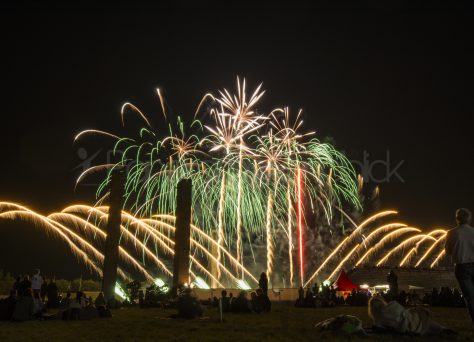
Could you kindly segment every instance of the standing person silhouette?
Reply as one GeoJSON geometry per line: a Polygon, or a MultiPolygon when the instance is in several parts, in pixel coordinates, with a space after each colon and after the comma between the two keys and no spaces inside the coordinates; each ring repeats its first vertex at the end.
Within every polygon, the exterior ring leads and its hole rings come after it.
{"type": "Polygon", "coordinates": [[[450,256],[454,265],[455,263],[455,274],[467,305],[471,319],[474,324],[474,228],[470,226],[471,218],[471,212],[467,209],[461,208],[456,211],[456,216],[457,227],[454,228],[448,231],[445,246],[446,255],[450,256]]]}
{"type": "Polygon", "coordinates": [[[398,278],[394,270],[392,270],[388,273],[387,277],[387,281],[389,285],[389,295],[392,301],[393,300],[397,300],[398,298],[398,278]]]}
{"type": "Polygon", "coordinates": [[[260,276],[259,283],[258,281],[260,289],[262,289],[263,293],[266,295],[268,295],[268,280],[267,276],[265,272],[262,272],[260,276]]]}
{"type": "Polygon", "coordinates": [[[43,278],[40,274],[40,270],[36,268],[35,273],[31,279],[31,288],[33,291],[33,295],[39,294],[38,295],[39,297],[41,293],[41,289],[44,282],[43,278]]]}

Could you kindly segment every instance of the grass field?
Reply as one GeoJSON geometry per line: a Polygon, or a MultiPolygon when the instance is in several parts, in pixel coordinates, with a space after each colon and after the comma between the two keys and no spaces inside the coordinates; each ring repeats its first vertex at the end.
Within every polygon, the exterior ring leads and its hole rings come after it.
{"type": "MultiPolygon", "coordinates": [[[[20,323],[10,322],[0,322],[0,341],[153,341],[217,341],[224,342],[241,341],[315,341],[348,340],[344,339],[318,336],[312,328],[316,322],[341,314],[352,314],[362,319],[365,327],[370,325],[366,308],[344,307],[313,309],[306,309],[283,305],[274,305],[274,309],[270,314],[250,315],[227,314],[221,324],[216,309],[206,309],[204,319],[188,320],[168,319],[175,310],[126,308],[113,310],[113,318],[87,321],[33,321],[20,323]]],[[[432,308],[433,318],[460,333],[456,338],[450,337],[449,340],[474,341],[474,329],[465,309],[445,308],[432,308]]],[[[414,340],[439,341],[440,337],[415,338],[400,336],[373,336],[351,340],[384,340],[393,341],[414,340]]]]}

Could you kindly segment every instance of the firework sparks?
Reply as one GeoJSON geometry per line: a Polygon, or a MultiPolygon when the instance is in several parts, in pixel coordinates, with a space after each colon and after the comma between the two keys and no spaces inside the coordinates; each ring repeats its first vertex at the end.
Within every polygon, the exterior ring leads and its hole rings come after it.
{"type": "Polygon", "coordinates": [[[301,284],[304,284],[304,270],[303,247],[303,205],[302,200],[303,202],[302,195],[302,177],[301,170],[302,169],[298,168],[297,175],[297,203],[298,209],[297,213],[298,219],[298,226],[299,248],[299,256],[300,278],[301,284]]]}
{"type": "Polygon", "coordinates": [[[97,198],[105,198],[112,171],[118,167],[127,167],[124,208],[137,217],[150,217],[157,213],[168,214],[175,211],[176,184],[183,178],[190,178],[193,183],[192,221],[209,234],[216,234],[218,247],[216,251],[217,279],[221,277],[222,266],[227,258],[222,255],[224,249],[235,250],[236,263],[232,263],[233,267],[239,266],[240,279],[247,277],[243,263],[249,255],[255,260],[253,242],[265,241],[267,262],[266,269],[270,276],[273,271],[274,247],[287,244],[289,262],[287,279],[293,284],[293,226],[298,230],[300,280],[304,281],[303,227],[304,215],[303,191],[306,202],[320,204],[325,221],[330,222],[334,205],[339,206],[343,201],[355,207],[360,207],[355,173],[349,161],[329,144],[320,143],[314,136],[314,132],[300,132],[303,126],[302,111],[298,111],[294,121],[290,120],[289,108],[274,109],[266,113],[256,109],[265,93],[261,84],[247,95],[247,80],[238,78],[235,95],[224,88],[217,96],[206,94],[199,103],[193,121],[189,127],[178,117],[176,122],[168,121],[172,115],[166,111],[163,91],[156,89],[164,118],[169,128],[169,132],[155,131],[153,123],[138,107],[131,103],[125,103],[121,110],[121,121],[125,125],[125,114],[131,111],[140,117],[145,125],[133,136],[124,137],[98,130],[87,130],[78,134],[75,139],[92,134],[104,135],[115,140],[114,153],[115,163],[93,166],[78,177],[78,182],[93,172],[106,170],[106,177],[97,189],[97,198]],[[204,122],[195,119],[205,109],[204,122]],[[279,241],[287,235],[287,241],[279,241]],[[244,236],[248,242],[243,246],[244,236]]]}
{"type": "MultiPolygon", "coordinates": [[[[31,220],[35,225],[44,228],[46,232],[53,232],[70,247],[72,252],[92,270],[100,275],[103,256],[94,245],[96,240],[104,241],[106,237],[104,226],[107,221],[108,206],[93,207],[79,204],[67,207],[61,212],[43,216],[23,206],[10,202],[0,202],[0,218],[31,220]]],[[[160,213],[153,218],[138,218],[123,210],[121,230],[123,237],[119,249],[120,260],[124,263],[118,269],[120,277],[127,281],[131,278],[124,269],[129,266],[141,273],[148,281],[152,281],[158,277],[149,271],[144,260],[140,261],[141,253],[156,267],[166,276],[173,276],[158,255],[172,257],[174,253],[174,228],[175,216],[160,213]],[[149,246],[150,241],[156,245],[149,246]]],[[[392,223],[375,227],[367,237],[354,245],[344,256],[334,259],[334,250],[325,262],[332,258],[337,264],[330,270],[326,279],[333,279],[342,268],[351,264],[350,260],[355,256],[363,243],[367,244],[368,250],[361,259],[366,261],[377,251],[385,248],[395,239],[409,233],[419,233],[404,239],[385,254],[376,264],[380,265],[397,256],[405,248],[415,244],[401,260],[402,265],[408,265],[414,254],[413,250],[426,241],[432,241],[431,245],[422,257],[412,263],[416,268],[429,257],[445,238],[447,230],[437,229],[425,234],[420,233],[420,229],[409,227],[400,227],[401,223],[392,223]],[[385,232],[384,238],[377,240],[373,237],[385,232]]],[[[205,278],[215,281],[217,285],[223,287],[223,283],[214,277],[205,266],[205,262],[217,262],[217,259],[203,242],[207,241],[212,245],[219,247],[219,243],[195,225],[191,225],[192,231],[190,256],[191,260],[191,276],[204,287],[205,278]]],[[[240,277],[240,270],[257,285],[258,280],[221,245],[221,254],[233,267],[225,267],[222,261],[218,267],[231,284],[248,284],[240,277]],[[233,274],[232,269],[237,269],[239,272],[233,274]]],[[[334,249],[340,250],[346,248],[347,242],[361,236],[357,228],[334,249]]],[[[436,256],[430,267],[434,267],[445,255],[444,248],[436,256]]],[[[372,221],[372,217],[365,221],[372,221]]],[[[360,264],[360,259],[355,265],[360,264]]],[[[378,217],[382,217],[379,212],[378,217]]]]}

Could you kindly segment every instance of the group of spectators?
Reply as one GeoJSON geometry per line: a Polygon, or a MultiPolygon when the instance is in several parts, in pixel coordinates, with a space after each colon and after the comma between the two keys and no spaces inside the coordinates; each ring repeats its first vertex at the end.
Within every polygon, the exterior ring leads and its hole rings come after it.
{"type": "Polygon", "coordinates": [[[58,303],[58,289],[55,282],[52,277],[48,283],[47,279],[40,274],[40,270],[36,269],[33,276],[31,278],[27,275],[21,279],[21,277],[17,277],[12,290],[15,291],[17,296],[22,296],[29,295],[28,291],[31,291],[34,298],[37,299],[41,299],[42,302],[46,302],[46,297],[50,307],[56,307],[58,303]]]}
{"type": "Polygon", "coordinates": [[[432,292],[425,294],[422,300],[423,304],[427,304],[431,306],[457,307],[465,307],[466,304],[462,296],[461,292],[457,289],[452,290],[451,288],[447,287],[441,287],[441,289],[433,288],[432,292]]]}
{"type": "Polygon", "coordinates": [[[268,296],[268,279],[266,273],[261,273],[259,281],[259,287],[257,290],[250,293],[250,298],[249,300],[247,291],[241,291],[237,297],[234,297],[232,292],[227,296],[227,290],[222,290],[220,300],[216,297],[213,298],[212,305],[225,313],[229,312],[238,313],[256,313],[271,312],[271,302],[268,296]]]}
{"type": "Polygon", "coordinates": [[[250,294],[250,298],[249,300],[247,291],[241,291],[238,296],[234,297],[231,292],[228,296],[226,290],[222,290],[220,300],[216,297],[213,298],[212,305],[220,310],[225,313],[231,312],[234,313],[254,313],[271,312],[271,302],[267,294],[265,294],[263,290],[260,288],[250,294]]]}
{"type": "Polygon", "coordinates": [[[25,321],[35,319],[54,319],[61,318],[65,320],[74,319],[90,319],[96,317],[106,317],[110,316],[110,312],[107,307],[103,294],[101,292],[94,301],[91,297],[87,298],[83,292],[78,291],[73,299],[70,292],[64,298],[59,294],[56,284],[52,278],[48,283],[42,276],[39,269],[36,269],[32,277],[26,276],[22,278],[18,277],[13,285],[9,297],[0,300],[0,320],[4,320],[25,321]],[[59,309],[53,314],[48,314],[47,309],[59,309]]]}
{"type": "Polygon", "coordinates": [[[48,284],[42,277],[38,268],[34,273],[32,277],[26,276],[22,278],[18,277],[13,285],[8,297],[0,301],[0,319],[5,320],[10,320],[23,321],[41,317],[46,311],[47,307],[57,307],[58,301],[58,290],[52,278],[48,284]]]}
{"type": "Polygon", "coordinates": [[[373,294],[369,291],[363,290],[352,290],[350,294],[346,297],[343,304],[347,304],[351,306],[367,306],[369,301],[373,294]]]}
{"type": "Polygon", "coordinates": [[[226,290],[222,290],[220,299],[214,296],[212,300],[210,298],[206,301],[200,302],[191,288],[187,287],[178,290],[178,295],[175,301],[176,307],[178,310],[178,315],[172,315],[172,317],[187,318],[187,319],[202,316],[203,312],[201,304],[211,305],[221,313],[262,313],[271,311],[271,302],[268,296],[268,281],[265,273],[262,273],[259,283],[259,288],[250,294],[250,300],[247,291],[241,291],[237,297],[234,297],[232,292],[228,294],[226,290]]]}
{"type": "Polygon", "coordinates": [[[456,288],[452,289],[448,287],[441,287],[441,289],[433,288],[431,292],[424,293],[422,297],[420,295],[415,289],[407,292],[403,290],[395,294],[393,292],[382,296],[387,300],[395,300],[402,305],[407,306],[427,305],[431,306],[454,307],[465,307],[465,301],[460,291],[456,288]]]}
{"type": "Polygon", "coordinates": [[[111,317],[111,312],[107,307],[105,299],[103,294],[101,291],[95,300],[92,299],[92,297],[87,298],[83,292],[79,291],[75,294],[75,298],[71,298],[71,294],[69,292],[61,303],[60,308],[62,308],[61,315],[62,320],[86,320],[101,317],[111,317]]]}
{"type": "Polygon", "coordinates": [[[330,307],[338,305],[363,306],[367,306],[368,301],[371,297],[371,293],[363,290],[352,290],[351,293],[345,296],[337,293],[335,287],[324,284],[319,287],[316,282],[312,288],[308,286],[305,291],[302,286],[299,288],[298,295],[295,305],[297,307],[307,307],[311,308],[330,307]]]}
{"type": "MultiPolygon", "coordinates": [[[[415,290],[407,291],[398,291],[397,275],[391,270],[387,277],[389,287],[388,292],[380,294],[385,300],[389,301],[393,300],[404,306],[428,305],[433,306],[460,307],[465,307],[465,302],[459,289],[452,289],[448,287],[443,287],[439,290],[435,288],[429,293],[425,293],[423,299],[415,290]]],[[[308,286],[305,291],[301,286],[298,292],[299,295],[294,306],[301,307],[331,307],[336,305],[367,306],[370,299],[373,295],[370,291],[361,289],[357,290],[353,289],[350,293],[345,296],[339,294],[334,287],[323,284],[320,288],[316,282],[312,288],[308,286]]]]}

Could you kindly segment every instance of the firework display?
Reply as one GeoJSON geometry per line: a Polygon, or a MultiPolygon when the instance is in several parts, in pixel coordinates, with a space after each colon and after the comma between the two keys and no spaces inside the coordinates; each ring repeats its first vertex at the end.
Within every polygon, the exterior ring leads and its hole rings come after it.
{"type": "Polygon", "coordinates": [[[171,277],[171,258],[174,253],[174,239],[177,183],[182,179],[191,179],[193,186],[190,264],[191,276],[198,286],[238,287],[243,288],[256,286],[258,274],[266,271],[271,286],[306,286],[315,281],[334,280],[342,268],[395,263],[400,266],[433,267],[444,257],[443,244],[447,231],[440,229],[424,234],[420,229],[397,222],[376,226],[375,222],[397,212],[382,210],[357,225],[342,208],[361,209],[360,195],[362,180],[358,179],[349,160],[331,145],[317,140],[314,132],[302,132],[303,123],[301,110],[292,118],[289,108],[275,108],[265,112],[257,107],[265,92],[259,86],[248,95],[246,81],[238,79],[235,95],[224,88],[217,96],[206,94],[199,104],[193,119],[187,126],[179,116],[175,119],[166,109],[161,90],[157,91],[167,129],[156,129],[152,120],[133,104],[126,102],[121,108],[121,122],[125,124],[127,114],[135,113],[144,125],[134,133],[123,136],[96,129],[87,129],[76,135],[75,141],[90,136],[104,136],[110,143],[113,158],[106,163],[90,167],[78,176],[77,184],[93,172],[105,171],[105,176],[97,188],[97,201],[94,206],[72,205],[60,212],[44,216],[16,203],[0,202],[0,218],[31,220],[63,240],[77,257],[94,272],[101,275],[104,256],[101,252],[106,235],[104,228],[108,217],[107,197],[112,174],[118,168],[126,170],[125,193],[121,230],[119,276],[126,281],[138,273],[150,281],[159,277],[171,277]],[[338,229],[342,226],[341,241],[336,245],[316,246],[308,237],[318,233],[322,226],[338,229]]]}
{"type": "MultiPolygon", "coordinates": [[[[97,191],[100,206],[103,200],[114,169],[125,167],[127,171],[125,209],[137,217],[151,217],[157,214],[173,214],[175,210],[176,185],[182,178],[191,178],[193,185],[193,222],[209,235],[216,237],[219,246],[216,257],[218,263],[223,263],[222,254],[223,247],[232,252],[240,266],[259,264],[272,280],[276,243],[286,242],[289,265],[284,278],[293,286],[294,280],[293,260],[295,252],[293,234],[298,233],[299,284],[304,280],[304,260],[303,245],[305,218],[305,205],[315,206],[328,223],[332,219],[334,206],[349,205],[359,207],[355,172],[346,157],[329,144],[322,143],[314,137],[314,133],[301,132],[302,127],[301,110],[292,121],[289,108],[276,108],[263,115],[256,107],[264,94],[260,85],[248,96],[246,81],[237,79],[237,89],[235,95],[224,89],[216,96],[207,93],[200,103],[193,120],[187,127],[179,116],[175,123],[168,120],[169,134],[154,129],[150,119],[132,103],[125,103],[122,108],[122,123],[127,112],[133,110],[143,121],[144,125],[135,136],[121,137],[117,135],[97,130],[86,130],[76,135],[76,140],[88,134],[101,134],[115,140],[113,154],[115,160],[111,163],[93,166],[80,175],[78,182],[88,174],[106,168],[107,175],[97,191]],[[265,256],[256,255],[255,244],[264,243],[265,256]]],[[[169,118],[159,89],[158,92],[165,120],[169,118]]],[[[218,280],[222,274],[218,266],[218,280]]],[[[241,279],[246,276],[241,268],[241,279]]]]}
{"type": "MultiPolygon", "coordinates": [[[[320,261],[320,265],[303,285],[307,286],[313,282],[332,281],[336,280],[340,270],[365,265],[381,265],[423,267],[435,267],[445,255],[443,243],[446,237],[446,230],[437,229],[425,234],[420,234],[420,229],[408,227],[403,223],[396,222],[380,225],[376,222],[396,213],[395,211],[383,211],[372,216],[354,228],[352,232],[320,261]]],[[[105,227],[107,222],[108,206],[71,205],[59,212],[44,216],[16,203],[0,202],[0,218],[28,220],[47,233],[64,242],[71,250],[73,254],[93,272],[102,275],[103,255],[100,251],[106,237],[105,227]]],[[[122,210],[122,237],[119,250],[120,265],[117,273],[124,282],[133,279],[132,274],[140,274],[149,282],[172,276],[171,268],[174,245],[175,217],[171,215],[155,215],[151,218],[137,218],[122,210]]],[[[197,226],[191,225],[190,275],[194,284],[201,288],[208,288],[210,282],[214,281],[217,287],[235,287],[246,289],[258,286],[257,273],[253,274],[232,255],[226,248],[219,246],[218,242],[197,226]],[[208,265],[215,262],[220,269],[221,279],[217,279],[217,274],[212,274],[208,265]],[[221,250],[221,263],[212,252],[213,246],[221,250]],[[246,280],[242,279],[242,271],[246,280]]]]}

